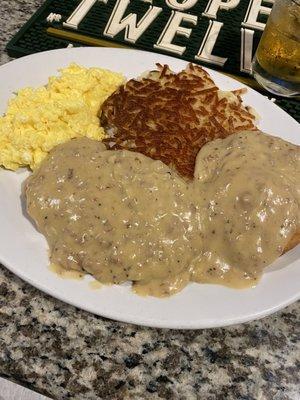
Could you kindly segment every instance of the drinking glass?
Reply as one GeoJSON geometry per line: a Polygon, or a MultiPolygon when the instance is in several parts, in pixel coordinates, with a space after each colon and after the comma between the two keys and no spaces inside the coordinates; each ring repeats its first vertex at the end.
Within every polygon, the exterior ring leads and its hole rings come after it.
{"type": "Polygon", "coordinates": [[[257,49],[252,66],[252,70],[254,77],[260,85],[274,94],[288,97],[300,95],[300,0],[275,0],[273,7],[257,49]]]}

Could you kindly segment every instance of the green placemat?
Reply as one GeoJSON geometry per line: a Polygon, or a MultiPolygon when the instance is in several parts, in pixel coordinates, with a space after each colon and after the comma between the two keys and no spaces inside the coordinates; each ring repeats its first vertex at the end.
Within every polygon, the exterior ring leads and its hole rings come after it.
{"type": "MultiPolygon", "coordinates": [[[[258,90],[263,91],[249,75],[251,60],[256,48],[272,5],[272,0],[164,0],[47,0],[6,46],[9,56],[18,57],[41,51],[66,47],[87,45],[94,46],[133,47],[174,56],[220,70],[241,80],[258,90]]],[[[272,96],[277,104],[300,122],[300,100],[283,99],[272,96]]]]}

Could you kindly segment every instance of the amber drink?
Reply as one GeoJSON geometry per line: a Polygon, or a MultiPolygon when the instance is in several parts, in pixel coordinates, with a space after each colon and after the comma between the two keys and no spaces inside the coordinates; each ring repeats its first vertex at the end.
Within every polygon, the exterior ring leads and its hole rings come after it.
{"type": "Polygon", "coordinates": [[[275,94],[288,97],[292,96],[296,96],[300,94],[300,0],[276,0],[270,15],[256,53],[253,64],[253,75],[258,82],[269,91],[275,94]]]}

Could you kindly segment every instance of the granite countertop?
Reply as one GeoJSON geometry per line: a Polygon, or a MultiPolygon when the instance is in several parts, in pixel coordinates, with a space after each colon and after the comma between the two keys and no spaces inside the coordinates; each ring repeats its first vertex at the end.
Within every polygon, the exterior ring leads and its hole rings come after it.
{"type": "MultiPolygon", "coordinates": [[[[300,303],[292,305],[272,316],[254,322],[221,329],[182,331],[153,329],[115,322],[76,309],[40,292],[7,271],[4,267],[0,267],[0,374],[55,399],[191,399],[216,400],[230,399],[249,400],[268,399],[277,400],[300,400],[300,303]]],[[[10,59],[3,50],[6,43],[43,1],[39,0],[2,0],[0,17],[1,47],[1,64],[10,59]]]]}

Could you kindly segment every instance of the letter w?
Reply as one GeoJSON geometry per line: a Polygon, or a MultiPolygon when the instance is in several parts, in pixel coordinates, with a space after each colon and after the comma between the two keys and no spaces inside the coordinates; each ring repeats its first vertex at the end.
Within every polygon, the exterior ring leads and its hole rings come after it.
{"type": "Polygon", "coordinates": [[[124,29],[125,29],[125,40],[130,42],[135,43],[136,41],[156,18],[163,9],[159,7],[151,6],[144,15],[138,23],[137,20],[137,15],[132,13],[123,18],[123,16],[131,0],[118,0],[114,8],[110,18],[106,26],[104,31],[104,35],[112,38],[124,29]]]}

